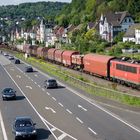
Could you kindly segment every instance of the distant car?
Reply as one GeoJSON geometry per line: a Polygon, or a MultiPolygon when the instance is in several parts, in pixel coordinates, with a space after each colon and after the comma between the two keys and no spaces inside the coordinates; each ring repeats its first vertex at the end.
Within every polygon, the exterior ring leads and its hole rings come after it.
{"type": "Polygon", "coordinates": [[[5,52],[2,54],[5,56],[9,56],[9,54],[5,52]]]}
{"type": "Polygon", "coordinates": [[[16,59],[15,62],[15,64],[20,64],[20,60],[18,59],[16,59]]]}
{"type": "Polygon", "coordinates": [[[27,66],[26,68],[25,66],[25,72],[33,72],[33,68],[31,66],[27,66]]]}
{"type": "Polygon", "coordinates": [[[14,89],[10,88],[5,88],[2,92],[2,99],[5,100],[16,99],[16,91],[14,89]]]}
{"type": "Polygon", "coordinates": [[[44,82],[44,87],[47,88],[58,88],[58,85],[56,80],[54,79],[49,79],[45,81],[44,82]]]}
{"type": "Polygon", "coordinates": [[[13,124],[12,131],[14,135],[15,133],[15,140],[20,139],[18,138],[23,138],[27,139],[25,138],[30,138],[34,140],[35,140],[37,136],[37,132],[35,127],[36,123],[33,123],[32,119],[29,117],[24,116],[22,117],[16,117],[13,124]]]}
{"type": "Polygon", "coordinates": [[[9,56],[8,59],[10,60],[14,60],[14,57],[13,56],[9,56]]]}

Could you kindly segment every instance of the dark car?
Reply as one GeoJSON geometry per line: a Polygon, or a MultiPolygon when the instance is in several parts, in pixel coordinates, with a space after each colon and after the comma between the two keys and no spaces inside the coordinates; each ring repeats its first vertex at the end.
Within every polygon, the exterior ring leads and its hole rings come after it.
{"type": "Polygon", "coordinates": [[[31,66],[27,66],[26,68],[25,66],[25,72],[33,72],[33,68],[31,66]]]}
{"type": "Polygon", "coordinates": [[[2,99],[5,100],[16,99],[16,91],[14,89],[10,88],[5,88],[2,92],[2,99]]]}
{"type": "Polygon", "coordinates": [[[28,138],[32,138],[33,140],[36,139],[37,135],[37,132],[35,126],[37,124],[33,123],[33,122],[31,118],[29,117],[24,116],[22,117],[16,117],[16,118],[13,124],[12,131],[14,135],[15,133],[15,138],[16,140],[20,138],[26,138],[24,139],[28,138]]]}
{"type": "Polygon", "coordinates": [[[20,60],[18,59],[16,59],[15,62],[15,64],[20,64],[20,60]]]}
{"type": "Polygon", "coordinates": [[[54,79],[49,79],[45,81],[44,82],[44,87],[47,88],[57,88],[58,86],[57,81],[54,79]]]}

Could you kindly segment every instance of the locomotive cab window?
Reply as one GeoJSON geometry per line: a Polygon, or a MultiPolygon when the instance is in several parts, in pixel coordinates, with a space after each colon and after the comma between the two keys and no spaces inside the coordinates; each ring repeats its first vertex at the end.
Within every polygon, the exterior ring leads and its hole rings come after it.
{"type": "Polygon", "coordinates": [[[133,73],[137,73],[137,71],[136,67],[128,66],[120,64],[116,64],[116,69],[124,71],[133,73]]]}

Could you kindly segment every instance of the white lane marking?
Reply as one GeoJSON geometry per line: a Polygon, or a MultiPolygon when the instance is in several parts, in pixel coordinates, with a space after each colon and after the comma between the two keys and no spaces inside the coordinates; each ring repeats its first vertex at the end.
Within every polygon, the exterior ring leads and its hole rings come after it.
{"type": "Polygon", "coordinates": [[[32,87],[30,86],[26,86],[26,88],[32,89],[32,87]]]}
{"type": "Polygon", "coordinates": [[[58,104],[62,107],[63,107],[63,104],[59,102],[58,104]]]}
{"type": "Polygon", "coordinates": [[[33,81],[33,79],[30,80],[33,81]]]}
{"type": "Polygon", "coordinates": [[[33,82],[36,84],[37,84],[37,82],[33,82]]]}
{"type": "Polygon", "coordinates": [[[45,107],[46,110],[50,110],[54,113],[55,113],[57,112],[53,109],[49,107],[45,107]]]}
{"type": "Polygon", "coordinates": [[[57,130],[54,126],[51,130],[53,131],[57,130]]]}
{"type": "Polygon", "coordinates": [[[88,128],[89,130],[96,135],[97,135],[97,133],[89,127],[88,128]]]}
{"type": "Polygon", "coordinates": [[[38,75],[36,74],[33,76],[38,77],[38,75]]]}
{"type": "Polygon", "coordinates": [[[55,101],[56,101],[56,98],[54,97],[51,98],[55,101]]]}
{"type": "Polygon", "coordinates": [[[38,85],[39,88],[42,86],[38,85]]]}
{"type": "Polygon", "coordinates": [[[21,78],[21,76],[20,75],[16,75],[17,78],[21,78]]]}
{"type": "Polygon", "coordinates": [[[2,116],[1,111],[0,109],[0,122],[2,130],[4,140],[8,140],[8,139],[5,128],[2,116]]]}
{"type": "Polygon", "coordinates": [[[31,79],[29,76],[28,79],[31,79]]]}
{"type": "Polygon", "coordinates": [[[50,93],[46,92],[48,96],[49,94],[50,96],[50,93]]]}
{"type": "Polygon", "coordinates": [[[82,95],[80,95],[80,93],[66,86],[62,83],[61,85],[64,86],[70,91],[76,95],[80,97],[84,100],[91,104],[92,105],[96,107],[102,111],[106,113],[116,119],[128,126],[134,130],[140,133],[139,127],[138,129],[137,127],[133,125],[128,123],[122,119],[120,118],[116,115],[112,113],[106,109],[105,109],[97,104],[92,102],[91,101],[89,98],[85,97],[82,95]]]}
{"type": "Polygon", "coordinates": [[[71,114],[73,113],[68,109],[66,109],[67,112],[71,114]]]}
{"type": "Polygon", "coordinates": [[[86,111],[88,110],[80,105],[78,105],[78,107],[85,111],[86,111]]]}
{"type": "Polygon", "coordinates": [[[76,118],[79,122],[83,124],[83,121],[81,120],[77,117],[76,118]]]}
{"type": "Polygon", "coordinates": [[[64,133],[58,137],[58,140],[61,140],[67,136],[67,135],[68,134],[64,133]]]}

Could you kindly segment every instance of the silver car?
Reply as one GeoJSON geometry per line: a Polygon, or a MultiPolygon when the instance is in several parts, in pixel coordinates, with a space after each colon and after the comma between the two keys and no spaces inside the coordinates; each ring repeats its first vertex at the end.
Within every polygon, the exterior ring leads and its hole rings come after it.
{"type": "Polygon", "coordinates": [[[49,79],[45,81],[44,82],[44,87],[47,88],[58,88],[58,85],[56,80],[54,79],[49,79]]]}

